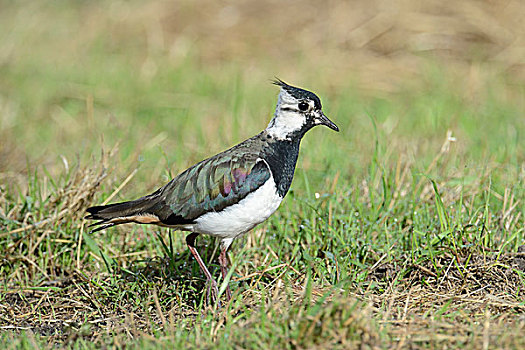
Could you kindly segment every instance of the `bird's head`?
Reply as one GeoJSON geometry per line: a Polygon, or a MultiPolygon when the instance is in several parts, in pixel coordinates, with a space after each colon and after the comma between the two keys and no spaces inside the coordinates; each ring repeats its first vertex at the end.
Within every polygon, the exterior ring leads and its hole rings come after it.
{"type": "Polygon", "coordinates": [[[272,83],[281,87],[274,117],[269,124],[266,130],[272,136],[282,140],[286,139],[301,138],[308,130],[317,125],[324,125],[336,131],[339,131],[338,127],[323,114],[321,102],[317,95],[309,91],[289,85],[278,79],[272,83]]]}

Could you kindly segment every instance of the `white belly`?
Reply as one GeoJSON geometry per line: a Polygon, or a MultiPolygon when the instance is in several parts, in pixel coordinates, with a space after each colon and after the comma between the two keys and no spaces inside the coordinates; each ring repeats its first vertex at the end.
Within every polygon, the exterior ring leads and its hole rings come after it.
{"type": "Polygon", "coordinates": [[[260,223],[266,220],[270,215],[276,211],[283,199],[277,194],[275,183],[271,177],[266,183],[254,192],[250,194],[238,203],[219,212],[211,212],[203,215],[195,220],[196,224],[192,225],[192,231],[218,237],[223,239],[228,238],[232,239],[248,231],[260,223]]]}

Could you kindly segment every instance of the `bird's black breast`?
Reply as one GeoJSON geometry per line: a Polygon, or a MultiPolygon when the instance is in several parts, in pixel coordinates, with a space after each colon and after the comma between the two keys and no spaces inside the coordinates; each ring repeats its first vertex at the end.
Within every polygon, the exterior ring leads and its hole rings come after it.
{"type": "Polygon", "coordinates": [[[293,178],[299,151],[300,140],[270,140],[267,146],[262,152],[261,156],[268,164],[272,173],[277,189],[278,194],[282,197],[284,197],[289,189],[293,178]]]}

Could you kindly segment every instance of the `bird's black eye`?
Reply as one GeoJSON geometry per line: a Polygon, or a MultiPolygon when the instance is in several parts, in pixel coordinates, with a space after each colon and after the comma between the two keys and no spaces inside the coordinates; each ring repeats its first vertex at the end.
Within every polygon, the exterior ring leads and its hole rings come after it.
{"type": "Polygon", "coordinates": [[[304,102],[300,102],[298,105],[299,110],[305,112],[303,111],[307,111],[309,107],[308,103],[304,102]]]}

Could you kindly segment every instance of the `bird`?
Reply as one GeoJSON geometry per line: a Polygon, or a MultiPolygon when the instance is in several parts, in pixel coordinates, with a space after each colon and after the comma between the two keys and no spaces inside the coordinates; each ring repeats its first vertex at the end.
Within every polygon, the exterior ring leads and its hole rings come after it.
{"type": "MultiPolygon", "coordinates": [[[[292,86],[277,78],[272,83],[280,87],[275,113],[265,130],[254,136],[222,152],[199,162],[181,173],[155,192],[135,200],[87,208],[87,219],[97,221],[91,225],[94,232],[125,223],[150,224],[189,232],[186,237],[186,244],[206,278],[208,287],[208,300],[216,300],[219,296],[217,283],[196,249],[195,240],[201,233],[220,239],[220,253],[218,259],[222,276],[225,281],[229,270],[227,252],[233,241],[270,217],[279,207],[291,185],[298,158],[300,143],[306,132],[318,125],[323,125],[335,131],[339,131],[338,126],[324,114],[319,97],[313,92],[297,87],[292,86]]],[[[227,301],[231,300],[231,290],[228,284],[224,293],[227,301]]]]}

